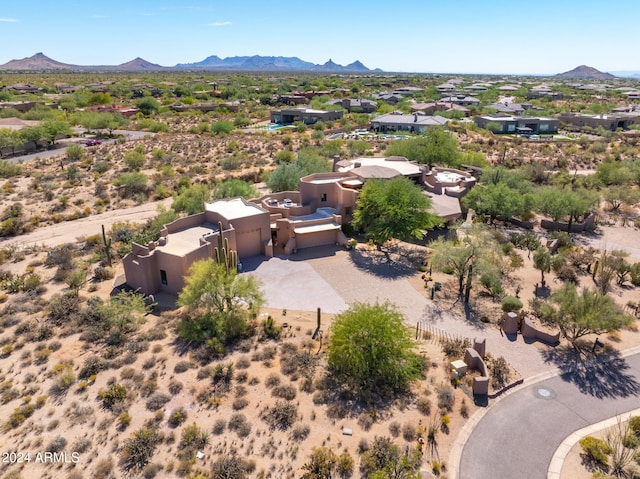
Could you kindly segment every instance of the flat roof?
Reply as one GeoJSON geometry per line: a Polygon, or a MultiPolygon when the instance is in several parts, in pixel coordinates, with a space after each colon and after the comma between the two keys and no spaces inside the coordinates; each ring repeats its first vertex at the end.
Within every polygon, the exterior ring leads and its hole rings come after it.
{"type": "Polygon", "coordinates": [[[212,203],[205,203],[205,210],[217,213],[228,220],[269,213],[256,204],[247,202],[247,201],[240,197],[218,200],[212,203]]]}
{"type": "Polygon", "coordinates": [[[210,223],[203,223],[203,224],[186,228],[169,234],[165,245],[158,245],[156,249],[165,253],[178,256],[182,256],[200,247],[199,239],[202,237],[218,231],[217,226],[210,223]]]}
{"type": "Polygon", "coordinates": [[[338,230],[342,227],[336,223],[324,223],[322,224],[310,225],[295,227],[294,230],[295,233],[298,234],[312,233],[324,231],[338,230]]]}
{"type": "Polygon", "coordinates": [[[372,166],[376,166],[394,169],[400,174],[404,176],[410,176],[419,175],[421,172],[420,166],[402,157],[365,157],[348,160],[352,165],[344,167],[340,167],[337,171],[345,172],[350,171],[357,167],[356,164],[359,163],[359,167],[372,166]]]}

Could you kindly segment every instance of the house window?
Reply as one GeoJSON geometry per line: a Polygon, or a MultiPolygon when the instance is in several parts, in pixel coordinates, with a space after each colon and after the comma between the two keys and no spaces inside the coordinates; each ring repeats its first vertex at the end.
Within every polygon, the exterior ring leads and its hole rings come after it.
{"type": "Polygon", "coordinates": [[[326,202],[327,200],[327,194],[325,193],[323,193],[321,197],[321,202],[326,202]]]}
{"type": "Polygon", "coordinates": [[[168,283],[167,278],[167,274],[165,270],[160,270],[161,282],[163,285],[167,285],[168,283]]]}
{"type": "Polygon", "coordinates": [[[507,126],[507,130],[510,132],[514,132],[516,128],[516,125],[512,124],[510,124],[507,126]]]}
{"type": "Polygon", "coordinates": [[[539,131],[548,131],[549,129],[549,124],[540,124],[539,129],[539,131]]]}

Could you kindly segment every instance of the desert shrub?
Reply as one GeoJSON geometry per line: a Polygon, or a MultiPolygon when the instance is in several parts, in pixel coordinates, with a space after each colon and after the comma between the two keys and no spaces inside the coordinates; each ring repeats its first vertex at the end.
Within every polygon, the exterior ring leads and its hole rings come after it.
{"type": "Polygon", "coordinates": [[[305,424],[299,424],[294,427],[291,432],[291,439],[296,442],[302,441],[306,439],[310,433],[310,429],[309,425],[305,424]]]}
{"type": "Polygon", "coordinates": [[[226,455],[224,456],[220,456],[212,466],[212,474],[211,479],[243,479],[249,477],[250,474],[254,472],[256,466],[254,461],[236,456],[237,455],[226,455]]]}
{"type": "Polygon", "coordinates": [[[272,406],[264,409],[261,414],[262,419],[273,429],[285,430],[291,427],[297,419],[298,412],[297,411],[297,406],[292,402],[279,400],[272,406]]]}
{"type": "Polygon", "coordinates": [[[392,421],[389,425],[389,431],[390,433],[394,438],[399,436],[401,428],[400,424],[396,421],[392,421]]]}
{"type": "Polygon", "coordinates": [[[417,430],[416,426],[412,423],[406,422],[402,427],[402,435],[405,441],[409,442],[413,442],[416,439],[417,435],[417,430]]]}
{"type": "Polygon", "coordinates": [[[491,384],[494,389],[498,389],[506,386],[509,380],[510,376],[510,369],[508,364],[506,360],[502,357],[498,357],[490,361],[489,367],[491,378],[491,384]]]}
{"type": "Polygon", "coordinates": [[[232,408],[235,410],[240,410],[245,408],[249,403],[249,402],[246,398],[242,397],[235,399],[232,404],[232,408]]]}
{"type": "Polygon", "coordinates": [[[109,458],[103,459],[99,461],[93,471],[92,477],[95,479],[107,479],[112,477],[112,473],[114,466],[114,461],[110,456],[109,458]]]}
{"type": "Polygon", "coordinates": [[[241,413],[235,413],[230,417],[228,425],[228,429],[235,432],[240,438],[248,436],[251,431],[251,425],[248,421],[245,415],[241,413]]]}
{"type": "Polygon", "coordinates": [[[123,430],[124,429],[128,427],[131,422],[132,419],[130,414],[126,411],[125,411],[118,415],[117,422],[119,429],[123,430]]]}
{"type": "Polygon", "coordinates": [[[103,359],[96,356],[91,356],[86,358],[80,371],[78,374],[78,378],[82,380],[88,379],[89,377],[97,375],[101,371],[105,370],[108,366],[108,363],[103,359]]]}
{"type": "Polygon", "coordinates": [[[136,172],[129,173],[125,173],[115,179],[113,183],[118,189],[123,197],[130,197],[141,193],[145,193],[147,189],[147,184],[148,178],[144,173],[136,172]]]}
{"type": "Polygon", "coordinates": [[[236,373],[235,378],[236,378],[236,382],[240,383],[244,383],[247,381],[248,377],[248,372],[244,370],[236,373]]]}
{"type": "Polygon", "coordinates": [[[49,452],[59,452],[63,450],[67,444],[67,441],[63,436],[59,435],[52,439],[48,445],[47,445],[45,450],[49,452]]]}
{"type": "Polygon", "coordinates": [[[636,436],[640,438],[640,416],[634,416],[629,419],[629,426],[631,430],[636,436]]]}
{"type": "Polygon", "coordinates": [[[448,340],[443,343],[442,348],[444,353],[447,358],[452,359],[460,358],[464,356],[464,353],[467,348],[471,347],[470,341],[466,339],[451,339],[453,340],[448,340]]]}
{"type": "Polygon", "coordinates": [[[369,431],[370,429],[373,425],[374,421],[374,417],[370,414],[366,413],[363,413],[358,416],[357,424],[365,431],[369,431]]]}
{"type": "Polygon", "coordinates": [[[518,298],[508,295],[503,297],[501,303],[501,307],[503,312],[511,312],[516,311],[522,309],[523,305],[522,301],[518,298]]]}
{"type": "Polygon", "coordinates": [[[297,392],[295,387],[291,385],[281,385],[274,388],[272,392],[272,396],[287,400],[291,400],[295,399],[297,392]]]}
{"type": "Polygon", "coordinates": [[[173,395],[179,394],[183,387],[183,383],[180,382],[175,380],[173,380],[169,383],[168,388],[169,392],[173,395]]]}
{"type": "Polygon", "coordinates": [[[316,370],[319,360],[317,355],[312,354],[308,351],[299,351],[295,350],[291,354],[283,353],[283,357],[281,363],[281,372],[286,375],[290,376],[295,374],[299,374],[305,377],[312,377],[316,370]]]}
{"type": "Polygon", "coordinates": [[[275,387],[279,385],[280,385],[281,379],[280,375],[276,373],[270,373],[265,380],[265,383],[264,383],[267,388],[275,387]]]}
{"type": "Polygon", "coordinates": [[[608,462],[609,455],[612,451],[611,447],[603,440],[592,436],[588,436],[578,441],[583,450],[589,458],[601,464],[607,464],[608,462]]]}
{"type": "Polygon", "coordinates": [[[220,435],[224,433],[226,426],[226,421],[223,419],[217,419],[214,423],[212,430],[212,433],[216,435],[220,435]]]}
{"type": "Polygon", "coordinates": [[[127,396],[127,388],[117,383],[114,383],[105,390],[100,390],[98,394],[102,401],[103,407],[107,409],[111,409],[116,403],[121,402],[125,400],[127,396]]]}
{"type": "Polygon", "coordinates": [[[183,423],[187,418],[187,413],[183,407],[179,407],[171,413],[168,420],[168,424],[172,427],[177,427],[183,423]]]}
{"type": "Polygon", "coordinates": [[[125,441],[120,451],[121,456],[124,464],[128,469],[143,467],[149,462],[155,451],[155,449],[161,439],[160,435],[156,430],[149,428],[141,428],[135,432],[131,438],[125,441]]]}
{"type": "Polygon", "coordinates": [[[246,356],[242,356],[237,360],[235,365],[236,369],[246,369],[250,367],[251,363],[250,359],[246,356]]]}
{"type": "Polygon", "coordinates": [[[100,281],[104,281],[112,279],[115,275],[115,272],[113,268],[105,266],[99,266],[94,269],[93,275],[96,280],[100,281]]]}
{"type": "Polygon", "coordinates": [[[454,391],[451,387],[443,384],[438,387],[436,391],[438,403],[438,407],[440,410],[444,410],[448,412],[452,411],[455,399],[454,391]]]}
{"type": "Polygon", "coordinates": [[[156,411],[164,406],[168,402],[170,401],[171,397],[165,393],[157,392],[150,396],[146,403],[146,408],[151,411],[156,411]]]}
{"type": "Polygon", "coordinates": [[[188,361],[180,361],[175,365],[174,369],[174,373],[178,374],[181,373],[185,372],[190,369],[191,365],[192,364],[188,361]]]}
{"type": "Polygon", "coordinates": [[[417,399],[416,403],[416,407],[418,411],[422,414],[428,417],[431,413],[432,403],[431,405],[431,400],[425,397],[421,397],[417,399]]]}
{"type": "Polygon", "coordinates": [[[78,315],[80,309],[79,306],[79,299],[73,295],[63,294],[65,295],[55,294],[49,302],[48,320],[55,325],[58,326],[71,323],[78,315]]]}
{"type": "Polygon", "coordinates": [[[77,452],[81,454],[86,452],[90,449],[92,445],[92,441],[90,439],[86,438],[79,438],[73,443],[71,447],[72,451],[77,452]]]}

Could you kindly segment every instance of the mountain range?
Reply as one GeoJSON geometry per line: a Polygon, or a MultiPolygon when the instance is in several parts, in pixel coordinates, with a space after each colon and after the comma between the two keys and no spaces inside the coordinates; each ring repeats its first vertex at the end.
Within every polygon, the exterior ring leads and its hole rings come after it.
{"type": "Polygon", "coordinates": [[[128,71],[132,72],[149,71],[188,70],[252,71],[283,71],[353,73],[383,72],[379,69],[371,70],[358,61],[345,66],[337,64],[331,60],[323,64],[316,64],[302,60],[296,57],[254,56],[242,56],[230,57],[222,59],[214,55],[207,58],[200,62],[179,64],[172,67],[163,66],[151,63],[141,58],[136,58],[128,62],[116,66],[102,65],[74,65],[59,62],[48,57],[42,53],[38,53],[30,57],[11,61],[0,66],[0,70],[28,71],[39,70],[103,71],[128,71]]]}

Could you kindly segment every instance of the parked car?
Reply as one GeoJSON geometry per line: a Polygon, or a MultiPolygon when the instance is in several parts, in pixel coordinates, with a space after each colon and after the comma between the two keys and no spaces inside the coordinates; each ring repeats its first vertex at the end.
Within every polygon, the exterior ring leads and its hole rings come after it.
{"type": "Polygon", "coordinates": [[[86,142],[86,146],[96,146],[101,144],[101,142],[102,141],[93,139],[94,140],[89,140],[86,142]]]}

